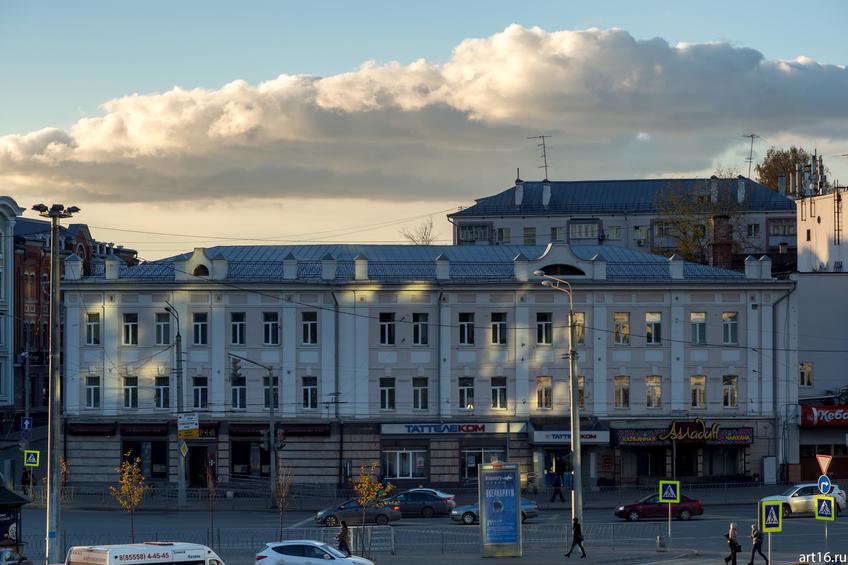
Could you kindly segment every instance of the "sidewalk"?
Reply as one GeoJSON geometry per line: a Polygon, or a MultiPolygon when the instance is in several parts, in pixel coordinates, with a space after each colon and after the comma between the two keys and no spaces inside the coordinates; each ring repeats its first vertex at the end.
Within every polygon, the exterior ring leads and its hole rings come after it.
{"type": "MultiPolygon", "coordinates": [[[[543,565],[562,564],[572,562],[576,564],[599,564],[640,565],[676,560],[680,563],[698,554],[695,550],[678,549],[663,553],[650,549],[624,547],[616,549],[587,547],[587,559],[581,559],[579,549],[569,558],[565,558],[563,549],[553,550],[525,549],[522,558],[484,558],[478,554],[472,555],[438,556],[439,565],[464,565],[474,563],[482,565],[517,563],[524,565],[543,565]]],[[[376,556],[374,560],[378,565],[388,565],[404,563],[425,563],[433,559],[433,555],[416,555],[401,554],[393,556],[376,556]]]]}

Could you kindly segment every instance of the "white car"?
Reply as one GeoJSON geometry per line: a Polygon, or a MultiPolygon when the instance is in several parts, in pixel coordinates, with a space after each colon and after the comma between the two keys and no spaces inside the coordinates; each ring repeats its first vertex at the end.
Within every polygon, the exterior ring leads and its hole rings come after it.
{"type": "Polygon", "coordinates": [[[323,542],[310,540],[289,540],[285,541],[267,543],[261,551],[255,557],[257,565],[312,565],[325,564],[330,561],[335,565],[375,565],[371,560],[355,556],[347,557],[337,549],[323,542]]]}
{"type": "MultiPolygon", "coordinates": [[[[810,514],[814,513],[815,507],[815,497],[821,494],[816,483],[805,483],[792,486],[780,495],[775,495],[763,498],[761,501],[780,501],[782,504],[783,517],[788,517],[794,514],[810,514]]],[[[836,484],[832,484],[830,495],[835,499],[837,513],[846,512],[846,492],[836,484]]]]}

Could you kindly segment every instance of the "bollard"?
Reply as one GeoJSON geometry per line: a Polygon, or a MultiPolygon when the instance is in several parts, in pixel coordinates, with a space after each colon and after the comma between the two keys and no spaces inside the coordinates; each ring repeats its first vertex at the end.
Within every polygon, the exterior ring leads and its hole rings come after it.
{"type": "Polygon", "coordinates": [[[657,535],[656,540],[656,548],[657,552],[667,552],[668,548],[666,540],[664,539],[662,535],[657,535]]]}

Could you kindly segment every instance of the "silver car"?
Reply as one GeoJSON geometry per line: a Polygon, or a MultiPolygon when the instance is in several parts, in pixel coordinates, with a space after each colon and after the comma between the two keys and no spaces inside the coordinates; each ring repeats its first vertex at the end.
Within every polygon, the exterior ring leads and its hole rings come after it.
{"type": "MultiPolygon", "coordinates": [[[[794,514],[813,514],[815,511],[815,497],[821,495],[817,483],[805,483],[792,486],[780,495],[776,495],[763,498],[761,501],[780,501],[782,504],[782,512],[784,517],[788,517],[794,514]]],[[[834,497],[835,501],[837,515],[846,510],[846,498],[845,491],[841,489],[838,485],[832,484],[830,495],[834,497]]]]}
{"type": "MultiPolygon", "coordinates": [[[[351,499],[337,506],[323,509],[316,513],[315,520],[317,524],[333,527],[339,525],[343,520],[350,525],[361,525],[363,520],[363,509],[356,499],[351,499]]],[[[377,503],[371,503],[365,510],[364,520],[366,524],[386,525],[401,518],[400,508],[396,505],[377,503]]]]}

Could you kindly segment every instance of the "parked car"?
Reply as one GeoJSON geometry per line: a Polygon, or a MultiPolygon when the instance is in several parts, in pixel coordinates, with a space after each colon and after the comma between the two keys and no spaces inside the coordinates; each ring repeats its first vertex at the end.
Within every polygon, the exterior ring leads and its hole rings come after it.
{"type": "MultiPolygon", "coordinates": [[[[458,507],[451,511],[450,516],[452,520],[466,525],[470,525],[479,522],[479,503],[472,504],[458,507]]],[[[521,512],[522,522],[539,515],[539,508],[537,503],[532,500],[521,500],[521,512]]]]}
{"type": "Polygon", "coordinates": [[[0,550],[0,565],[33,565],[33,561],[25,557],[14,550],[9,548],[0,550]]]}
{"type": "Polygon", "coordinates": [[[423,487],[415,487],[417,488],[408,489],[408,492],[422,492],[429,493],[442,498],[449,500],[453,508],[456,506],[455,495],[450,493],[445,492],[438,489],[423,487]]]}
{"type": "MultiPolygon", "coordinates": [[[[660,502],[658,494],[651,494],[633,504],[618,506],[615,511],[615,516],[631,521],[636,521],[647,518],[667,518],[669,513],[669,504],[660,502]]],[[[680,520],[688,520],[693,516],[699,516],[703,514],[703,508],[700,501],[682,495],[679,503],[671,503],[671,515],[680,520]]]]}
{"type": "Polygon", "coordinates": [[[268,543],[255,557],[257,563],[262,562],[262,565],[303,565],[320,563],[331,560],[337,565],[375,565],[371,560],[355,556],[347,557],[340,551],[324,542],[309,540],[289,540],[285,541],[268,543]]]}
{"type": "MultiPolygon", "coordinates": [[[[321,525],[332,526],[338,526],[343,519],[350,525],[361,525],[363,518],[363,509],[356,499],[350,499],[336,506],[323,509],[316,513],[315,522],[321,525]]],[[[400,508],[396,505],[378,503],[369,505],[365,510],[365,524],[374,523],[378,525],[384,525],[401,518],[400,508]]]]}
{"type": "MultiPolygon", "coordinates": [[[[778,501],[782,503],[782,512],[784,517],[788,517],[794,514],[813,514],[815,511],[815,496],[821,495],[817,483],[805,483],[794,485],[785,491],[780,495],[775,495],[763,498],[760,502],[769,501],[778,501]]],[[[837,515],[846,510],[846,492],[836,484],[832,484],[830,495],[835,499],[837,515]]]]}
{"type": "Polygon", "coordinates": [[[432,490],[426,489],[416,490],[418,489],[398,493],[385,501],[388,504],[399,507],[400,511],[403,516],[422,516],[428,518],[438,515],[449,515],[455,506],[455,502],[451,499],[437,495],[432,490]]]}

